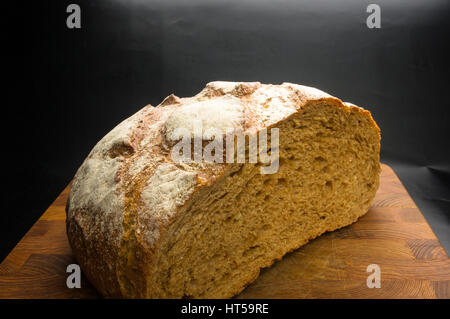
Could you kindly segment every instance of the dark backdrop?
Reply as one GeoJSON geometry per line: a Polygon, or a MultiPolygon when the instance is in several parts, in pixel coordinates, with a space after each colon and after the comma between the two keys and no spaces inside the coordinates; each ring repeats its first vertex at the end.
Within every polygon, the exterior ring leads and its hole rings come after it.
{"type": "Polygon", "coordinates": [[[2,158],[4,162],[1,168],[3,187],[0,218],[0,261],[7,254],[67,184],[94,144],[115,125],[148,103],[155,105],[172,92],[180,96],[193,96],[211,80],[254,81],[269,83],[292,82],[317,87],[331,94],[369,109],[382,130],[382,161],[391,164],[410,192],[443,244],[450,251],[450,184],[449,101],[448,97],[450,66],[446,45],[449,39],[450,5],[449,0],[323,1],[268,0],[262,1],[231,0],[89,1],[46,0],[2,6],[2,75],[4,80],[2,87],[2,158]],[[73,2],[81,5],[82,29],[67,29],[66,24],[66,6],[73,2]],[[366,7],[371,1],[381,5],[381,29],[367,29],[366,24],[366,7]]]}

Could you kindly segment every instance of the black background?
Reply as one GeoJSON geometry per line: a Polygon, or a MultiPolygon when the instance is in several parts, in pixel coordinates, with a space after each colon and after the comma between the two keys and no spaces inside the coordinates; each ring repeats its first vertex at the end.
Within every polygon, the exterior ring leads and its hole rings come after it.
{"type": "Polygon", "coordinates": [[[202,0],[118,1],[110,0],[80,1],[46,0],[2,6],[2,114],[2,160],[1,174],[3,186],[0,219],[0,261],[8,253],[68,183],[95,143],[118,123],[147,104],[157,105],[166,95],[192,96],[201,90],[207,82],[215,80],[254,81],[276,84],[290,82],[316,87],[340,98],[370,110],[382,131],[382,161],[391,165],[400,177],[445,247],[450,252],[450,195],[449,88],[450,66],[447,45],[450,33],[450,0],[392,0],[386,1],[262,0],[202,0]],[[78,3],[81,8],[81,29],[67,29],[66,24],[68,3],[78,3]],[[369,29],[366,25],[368,3],[378,3],[381,7],[381,29],[369,29]]]}

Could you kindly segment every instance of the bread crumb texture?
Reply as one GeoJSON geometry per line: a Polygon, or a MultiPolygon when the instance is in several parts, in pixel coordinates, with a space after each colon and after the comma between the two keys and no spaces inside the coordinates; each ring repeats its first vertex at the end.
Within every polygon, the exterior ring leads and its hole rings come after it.
{"type": "Polygon", "coordinates": [[[156,107],[149,105],[118,125],[95,146],[75,175],[66,208],[68,239],[79,264],[90,281],[105,297],[144,298],[229,298],[240,292],[258,276],[261,268],[268,267],[287,253],[298,248],[317,236],[353,223],[369,209],[379,184],[380,132],[369,111],[340,100],[314,88],[289,83],[270,85],[257,82],[217,82],[208,83],[202,91],[193,97],[180,98],[172,94],[156,107]],[[193,137],[212,138],[211,128],[223,133],[231,131],[256,132],[266,128],[279,128],[279,170],[274,174],[260,174],[261,163],[212,163],[202,162],[178,163],[171,160],[171,149],[182,136],[176,132],[181,127],[193,137]],[[202,131],[196,131],[194,123],[201,123],[202,131]]]}

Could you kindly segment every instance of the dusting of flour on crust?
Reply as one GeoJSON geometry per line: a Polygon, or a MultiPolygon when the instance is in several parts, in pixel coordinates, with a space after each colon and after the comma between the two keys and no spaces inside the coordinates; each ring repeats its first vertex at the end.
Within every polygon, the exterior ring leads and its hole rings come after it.
{"type": "Polygon", "coordinates": [[[154,243],[159,237],[159,227],[167,223],[172,216],[176,213],[176,208],[184,204],[186,200],[192,193],[196,184],[196,180],[197,174],[193,172],[189,172],[182,170],[171,164],[162,164],[158,166],[153,175],[147,182],[141,194],[141,199],[144,205],[145,209],[138,214],[138,219],[136,231],[138,235],[143,235],[143,238],[149,247],[152,247],[154,243]]]}
{"type": "Polygon", "coordinates": [[[91,210],[93,206],[101,210],[103,214],[115,214],[114,219],[121,223],[122,214],[120,213],[123,206],[123,195],[117,191],[119,184],[117,180],[117,174],[123,160],[123,156],[112,157],[109,152],[117,145],[130,145],[130,135],[136,123],[135,119],[139,113],[120,123],[101,140],[97,144],[93,149],[78,171],[75,177],[70,198],[70,207],[72,208],[68,213],[78,210],[91,210]]]}
{"type": "Polygon", "coordinates": [[[224,134],[228,131],[235,131],[243,128],[244,120],[244,107],[239,99],[233,96],[226,95],[203,101],[197,101],[182,106],[175,112],[171,114],[165,125],[166,129],[166,136],[169,141],[176,141],[183,137],[176,133],[176,129],[182,128],[188,131],[192,138],[212,139],[211,129],[215,129],[224,134]],[[199,132],[195,132],[194,126],[200,123],[203,129],[202,136],[197,136],[199,132]]]}

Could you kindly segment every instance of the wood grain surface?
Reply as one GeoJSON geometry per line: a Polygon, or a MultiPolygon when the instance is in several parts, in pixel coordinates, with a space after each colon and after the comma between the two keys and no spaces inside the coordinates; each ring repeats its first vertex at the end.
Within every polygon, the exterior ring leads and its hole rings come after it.
{"type": "MultiPolygon", "coordinates": [[[[237,298],[450,298],[450,260],[421,213],[391,168],[382,164],[381,185],[370,211],[354,224],[337,231],[325,234],[299,249],[289,254],[271,267],[262,270],[259,278],[242,292],[237,298]],[[368,264],[379,264],[381,271],[381,288],[368,288],[366,282],[369,275],[366,271],[368,264]]],[[[0,265],[0,298],[99,298],[98,292],[83,278],[81,289],[69,289],[66,285],[66,268],[68,264],[76,263],[67,240],[65,226],[65,204],[69,190],[68,186],[34,225],[0,265]]]]}

